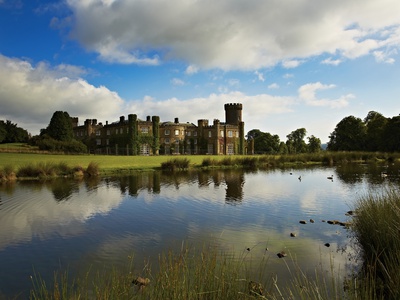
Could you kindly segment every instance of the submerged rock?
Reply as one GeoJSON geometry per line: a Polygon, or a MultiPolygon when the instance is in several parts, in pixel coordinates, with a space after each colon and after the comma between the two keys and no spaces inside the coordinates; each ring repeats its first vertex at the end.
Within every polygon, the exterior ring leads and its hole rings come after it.
{"type": "Polygon", "coordinates": [[[287,255],[284,251],[280,251],[282,252],[277,253],[277,256],[280,258],[286,257],[287,255]]]}

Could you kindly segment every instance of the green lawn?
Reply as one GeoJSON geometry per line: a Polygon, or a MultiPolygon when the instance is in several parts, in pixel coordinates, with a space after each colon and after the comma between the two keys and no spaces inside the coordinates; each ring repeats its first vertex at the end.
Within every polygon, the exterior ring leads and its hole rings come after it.
{"type": "MultiPolygon", "coordinates": [[[[6,166],[13,166],[13,168],[17,170],[21,167],[31,164],[44,163],[56,163],[63,162],[72,167],[81,166],[85,168],[92,162],[98,163],[101,172],[103,173],[112,172],[118,170],[122,171],[137,170],[147,170],[161,167],[161,163],[176,157],[174,156],[122,156],[100,155],[69,155],[18,153],[0,153],[0,169],[6,166]]],[[[190,166],[196,166],[200,165],[205,157],[215,159],[222,159],[224,156],[207,156],[190,155],[186,156],[176,156],[180,158],[186,158],[190,160],[190,166]]]]}

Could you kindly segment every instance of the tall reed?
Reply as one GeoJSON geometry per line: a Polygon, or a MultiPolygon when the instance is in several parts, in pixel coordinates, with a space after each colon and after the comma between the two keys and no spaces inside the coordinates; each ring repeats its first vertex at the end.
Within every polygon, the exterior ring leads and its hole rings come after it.
{"type": "Polygon", "coordinates": [[[359,291],[378,299],[400,299],[400,217],[400,197],[399,188],[390,187],[377,194],[370,193],[360,198],[356,204],[356,215],[354,218],[353,227],[354,237],[361,250],[362,268],[360,272],[359,285],[359,291]]]}

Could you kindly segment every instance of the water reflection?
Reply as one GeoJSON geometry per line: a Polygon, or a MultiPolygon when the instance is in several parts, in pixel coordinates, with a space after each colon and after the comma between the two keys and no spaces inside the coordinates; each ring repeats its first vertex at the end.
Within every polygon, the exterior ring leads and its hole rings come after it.
{"type": "Polygon", "coordinates": [[[0,291],[11,296],[22,290],[30,290],[30,281],[16,282],[14,278],[28,278],[32,273],[32,266],[46,278],[51,278],[54,270],[67,265],[72,275],[94,266],[125,266],[129,255],[134,253],[140,270],[144,260],[157,259],[159,253],[181,245],[183,240],[193,245],[200,245],[212,241],[222,249],[256,260],[270,256],[269,271],[285,279],[284,262],[276,258],[276,253],[283,250],[292,254],[300,266],[312,273],[316,265],[323,263],[329,267],[332,256],[342,268],[347,264],[347,259],[336,252],[349,242],[345,228],[330,225],[321,220],[337,219],[345,222],[349,218],[345,214],[359,194],[374,188],[378,189],[389,184],[399,184],[398,165],[348,165],[335,168],[330,167],[294,168],[245,172],[240,170],[212,170],[201,172],[190,171],[171,173],[156,172],[138,173],[127,176],[75,180],[59,179],[42,182],[25,181],[0,185],[0,269],[11,271],[0,274],[0,291]],[[315,223],[299,224],[299,220],[315,219],[315,223]],[[383,169],[389,175],[385,178],[380,176],[383,169]],[[291,232],[298,234],[295,239],[290,237],[291,232]],[[332,245],[328,248],[323,245],[328,242],[332,245]],[[333,181],[327,178],[333,174],[333,181]]]}

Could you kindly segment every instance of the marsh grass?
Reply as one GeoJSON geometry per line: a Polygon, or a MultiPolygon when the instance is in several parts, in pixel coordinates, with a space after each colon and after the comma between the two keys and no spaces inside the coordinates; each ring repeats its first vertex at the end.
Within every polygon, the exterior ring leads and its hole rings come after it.
{"type": "Polygon", "coordinates": [[[400,211],[400,193],[399,188],[390,187],[378,194],[374,194],[370,193],[357,201],[355,207],[356,215],[353,222],[354,241],[358,244],[361,250],[360,256],[362,260],[362,267],[359,280],[360,291],[366,295],[371,295],[377,299],[400,299],[400,211]]]}
{"type": "Polygon", "coordinates": [[[188,158],[184,157],[182,158],[176,158],[170,159],[166,161],[161,163],[161,169],[164,170],[174,171],[177,170],[185,170],[189,169],[190,164],[190,160],[188,158]]]}
{"type": "Polygon", "coordinates": [[[56,163],[51,161],[47,162],[39,161],[41,162],[27,164],[20,167],[16,173],[16,178],[39,178],[43,179],[64,176],[81,176],[85,174],[89,176],[95,176],[99,175],[99,164],[95,162],[90,162],[86,170],[79,166],[73,167],[69,166],[66,162],[62,161],[56,163]]]}
{"type": "Polygon", "coordinates": [[[148,262],[144,262],[144,267],[140,269],[134,268],[132,258],[126,270],[120,271],[114,269],[110,271],[98,271],[93,274],[91,269],[81,278],[74,279],[68,278],[68,273],[54,273],[53,282],[45,282],[38,274],[32,277],[32,290],[30,294],[30,299],[170,299],[178,300],[189,299],[219,299],[223,300],[264,299],[276,300],[289,299],[345,299],[341,280],[337,278],[331,278],[334,271],[328,275],[322,270],[316,270],[315,276],[303,273],[293,260],[288,260],[285,266],[291,270],[289,284],[280,285],[278,279],[272,275],[268,274],[268,259],[264,257],[259,261],[253,261],[247,257],[249,251],[245,251],[237,257],[231,253],[224,253],[212,246],[208,246],[198,250],[182,245],[181,250],[176,252],[170,251],[159,255],[158,264],[152,267],[148,262]],[[149,279],[150,283],[140,287],[133,284],[133,280],[138,276],[149,279]]]}

